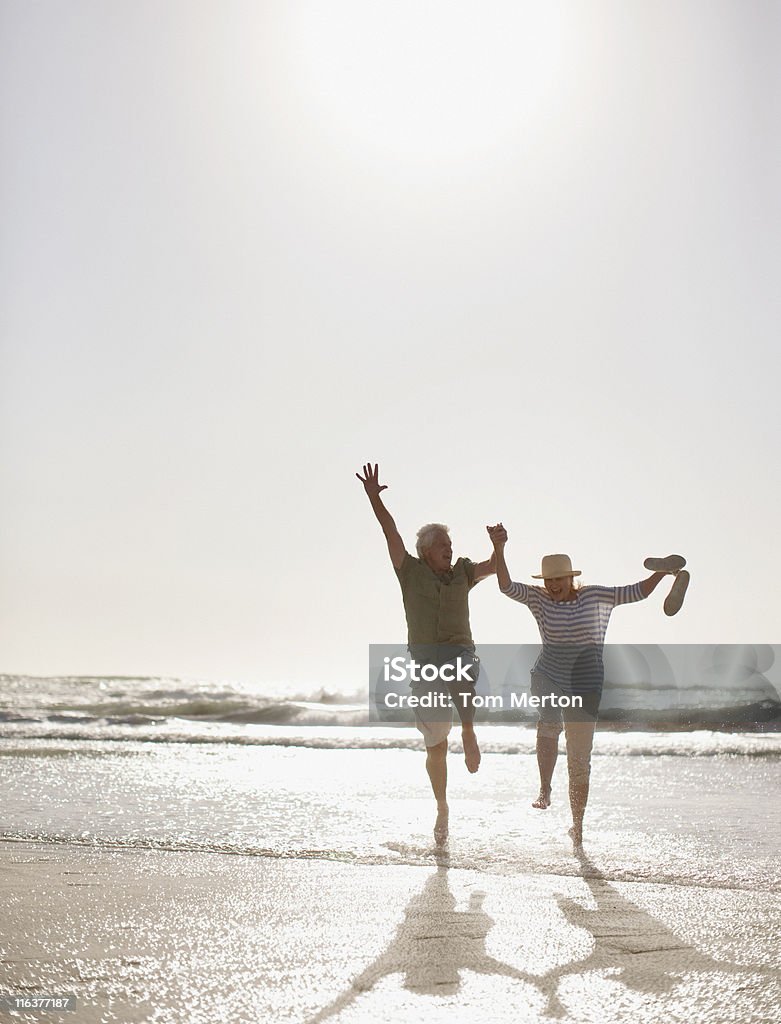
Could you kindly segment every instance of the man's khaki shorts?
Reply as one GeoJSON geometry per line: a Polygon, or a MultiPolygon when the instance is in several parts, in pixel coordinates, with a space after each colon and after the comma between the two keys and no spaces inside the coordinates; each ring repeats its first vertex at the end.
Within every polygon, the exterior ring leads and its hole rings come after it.
{"type": "Polygon", "coordinates": [[[480,665],[476,653],[468,649],[455,649],[444,644],[439,658],[434,652],[428,654],[427,664],[435,664],[440,668],[446,665],[456,666],[459,660],[462,668],[468,673],[472,680],[471,684],[464,681],[448,683],[441,681],[428,682],[422,681],[410,684],[411,695],[422,697],[428,694],[440,694],[442,706],[430,708],[415,707],[416,726],[423,736],[426,747],[436,746],[446,740],[452,728],[454,709],[462,720],[473,721],[474,711],[471,702],[474,696],[480,665]]]}

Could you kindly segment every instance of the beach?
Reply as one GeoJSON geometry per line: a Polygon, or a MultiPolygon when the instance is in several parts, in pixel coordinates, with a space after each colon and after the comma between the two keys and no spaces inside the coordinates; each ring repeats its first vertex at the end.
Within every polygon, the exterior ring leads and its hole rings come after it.
{"type": "Polygon", "coordinates": [[[566,835],[565,764],[561,762],[551,810],[534,812],[533,732],[515,730],[517,751],[509,752],[503,730],[484,730],[489,748],[477,776],[468,776],[454,740],[450,764],[451,838],[444,852],[431,839],[432,807],[414,732],[369,730],[299,731],[250,743],[129,739],[123,738],[4,737],[0,750],[5,786],[2,841],[2,995],[75,996],[74,1011],[9,1012],[11,1020],[118,1021],[415,1021],[448,1020],[768,1022],[778,1020],[781,898],[778,736],[598,734],[583,856],[575,856],[566,835]]]}
{"type": "Polygon", "coordinates": [[[781,3],[290,2],[6,0],[0,13],[2,262],[0,600],[0,1024],[781,1024],[781,650],[778,435],[779,102],[781,3]],[[557,740],[558,713],[579,726],[557,740]]]}
{"type": "Polygon", "coordinates": [[[503,875],[449,868],[445,857],[427,867],[360,865],[316,859],[299,860],[152,851],[100,850],[33,844],[2,844],[0,859],[8,902],[1,929],[3,990],[22,995],[73,994],[76,1008],[70,1013],[11,1013],[11,1019],[101,1021],[362,1021],[669,1021],[767,1022],[779,1019],[778,939],[781,922],[780,896],[724,888],[615,882],[601,877],[584,864],[585,876],[503,875]]]}

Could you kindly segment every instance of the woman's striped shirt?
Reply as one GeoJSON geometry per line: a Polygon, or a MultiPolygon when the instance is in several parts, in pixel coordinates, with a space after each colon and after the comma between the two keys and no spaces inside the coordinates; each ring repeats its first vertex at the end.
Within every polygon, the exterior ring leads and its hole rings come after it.
{"type": "Polygon", "coordinates": [[[544,647],[532,671],[543,673],[565,691],[572,692],[601,689],[604,677],[603,650],[605,635],[613,607],[645,599],[640,583],[619,587],[587,586],[578,589],[575,601],[555,602],[544,588],[512,582],[501,591],[510,598],[528,606],[537,622],[544,647]]]}

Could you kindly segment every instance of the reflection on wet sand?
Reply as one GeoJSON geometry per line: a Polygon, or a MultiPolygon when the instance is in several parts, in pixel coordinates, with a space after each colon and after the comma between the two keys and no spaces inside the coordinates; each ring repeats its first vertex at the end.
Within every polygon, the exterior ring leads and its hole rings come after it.
{"type": "Polygon", "coordinates": [[[402,973],[404,988],[420,994],[451,994],[457,991],[461,983],[461,971],[466,970],[524,981],[534,981],[532,977],[490,956],[485,949],[486,937],[495,922],[483,909],[484,892],[471,892],[467,911],[456,911],[456,900],[448,885],[448,869],[442,857],[437,870],[428,880],[421,893],[407,905],[404,919],[387,949],[353,981],[351,989],[311,1019],[313,1024],[338,1013],[362,993],[368,991],[384,976],[402,973]]]}
{"type": "MultiPolygon", "coordinates": [[[[585,888],[584,899],[595,905],[588,907],[566,895],[554,897],[567,926],[587,931],[594,940],[589,954],[535,975],[489,955],[485,943],[494,921],[483,908],[485,892],[471,892],[467,909],[460,911],[449,885],[447,855],[438,856],[438,866],[421,891],[406,907],[405,917],[386,950],[353,980],[351,987],[313,1017],[308,1024],[316,1024],[338,1014],[386,976],[399,974],[405,989],[423,995],[451,995],[460,989],[463,971],[508,978],[532,986],[546,1000],[542,1015],[560,1019],[569,1015],[559,996],[562,980],[594,971],[642,995],[667,996],[691,973],[750,976],[777,979],[777,972],[765,967],[740,965],[715,959],[683,941],[663,923],[625,897],[597,869],[582,851],[579,856],[585,888]]],[[[522,961],[526,950],[519,948],[516,959],[522,961]]],[[[539,949],[533,951],[538,960],[539,949]]]]}
{"type": "Polygon", "coordinates": [[[663,923],[624,897],[618,889],[607,881],[582,850],[578,855],[584,881],[596,905],[590,909],[576,900],[561,895],[555,900],[569,925],[588,931],[595,942],[587,958],[574,961],[547,972],[537,980],[538,989],[548,998],[547,1016],[558,1017],[567,1015],[557,995],[562,978],[593,972],[607,974],[626,988],[645,995],[668,995],[691,973],[717,973],[721,975],[761,975],[777,979],[777,972],[764,967],[740,965],[712,958],[682,940],[663,923]]]}

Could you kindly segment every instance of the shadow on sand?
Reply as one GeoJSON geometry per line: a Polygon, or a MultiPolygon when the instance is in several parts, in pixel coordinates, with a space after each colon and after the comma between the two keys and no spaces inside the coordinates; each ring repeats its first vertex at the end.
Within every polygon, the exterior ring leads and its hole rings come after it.
{"type": "Polygon", "coordinates": [[[718,973],[722,975],[759,975],[777,980],[777,972],[761,966],[744,966],[716,960],[685,943],[661,922],[627,899],[598,870],[581,850],[578,855],[583,879],[596,905],[588,908],[568,896],[555,896],[556,902],[568,925],[588,931],[594,940],[590,955],[535,975],[491,957],[486,949],[486,939],[495,921],[483,909],[485,892],[472,892],[467,910],[458,911],[449,883],[447,854],[438,854],[436,871],[430,876],[421,892],[407,904],[405,917],[386,950],[353,980],[351,987],[312,1018],[308,1024],[318,1024],[342,1010],[388,975],[403,975],[402,987],[414,993],[449,995],[460,989],[462,970],[507,978],[533,986],[545,999],[542,1016],[563,1018],[569,1014],[558,995],[562,979],[591,972],[609,974],[612,980],[642,995],[667,996],[690,973],[718,973]]]}
{"type": "Polygon", "coordinates": [[[483,909],[484,893],[477,890],[470,895],[468,910],[456,911],[456,900],[449,887],[447,854],[437,854],[437,870],[430,876],[421,892],[407,906],[404,919],[387,949],[354,980],[350,989],[311,1019],[310,1024],[316,1024],[338,1013],[387,975],[402,974],[404,988],[420,994],[450,994],[457,991],[461,983],[461,971],[466,970],[524,981],[534,981],[532,977],[490,956],[485,949],[486,938],[494,922],[483,909]]]}

